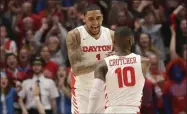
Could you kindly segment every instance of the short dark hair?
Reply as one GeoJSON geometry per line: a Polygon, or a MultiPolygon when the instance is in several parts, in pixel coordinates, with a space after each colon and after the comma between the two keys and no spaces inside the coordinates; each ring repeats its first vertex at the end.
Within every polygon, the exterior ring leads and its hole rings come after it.
{"type": "Polygon", "coordinates": [[[115,33],[114,34],[115,38],[127,37],[133,35],[133,33],[131,29],[125,26],[126,27],[120,27],[116,28],[115,33]]]}
{"type": "Polygon", "coordinates": [[[8,57],[13,56],[17,59],[17,55],[12,52],[9,52],[5,54],[5,59],[7,62],[8,57]]]}
{"type": "Polygon", "coordinates": [[[84,11],[84,15],[86,15],[88,11],[99,10],[101,11],[100,7],[98,5],[94,4],[91,4],[87,6],[84,11]]]}
{"type": "Polygon", "coordinates": [[[35,55],[37,56],[33,56],[31,60],[31,64],[32,66],[36,64],[40,64],[40,65],[44,66],[45,62],[44,61],[41,57],[42,56],[35,55]]]}

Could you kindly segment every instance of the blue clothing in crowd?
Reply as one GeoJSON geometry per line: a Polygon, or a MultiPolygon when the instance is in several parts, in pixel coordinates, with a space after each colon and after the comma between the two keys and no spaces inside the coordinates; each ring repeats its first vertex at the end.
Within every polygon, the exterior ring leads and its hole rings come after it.
{"type": "MultiPolygon", "coordinates": [[[[11,88],[8,93],[5,97],[6,106],[7,114],[14,114],[14,105],[13,107],[14,101],[14,96],[16,95],[16,91],[15,88],[11,88]]],[[[3,105],[1,100],[0,103],[0,114],[3,114],[3,105]]],[[[0,92],[0,97],[1,99],[1,95],[2,95],[0,92]]]]}

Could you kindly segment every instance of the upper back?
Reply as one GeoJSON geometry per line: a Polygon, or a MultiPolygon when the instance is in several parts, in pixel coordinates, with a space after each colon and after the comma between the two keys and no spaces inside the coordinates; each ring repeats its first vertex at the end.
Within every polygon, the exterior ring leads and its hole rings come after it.
{"type": "Polygon", "coordinates": [[[133,53],[130,54],[126,56],[117,56],[115,55],[105,58],[105,61],[107,65],[108,69],[108,71],[106,75],[106,92],[108,95],[109,104],[107,105],[139,105],[141,99],[142,93],[143,88],[145,80],[142,72],[141,63],[141,58],[140,56],[133,53]]]}

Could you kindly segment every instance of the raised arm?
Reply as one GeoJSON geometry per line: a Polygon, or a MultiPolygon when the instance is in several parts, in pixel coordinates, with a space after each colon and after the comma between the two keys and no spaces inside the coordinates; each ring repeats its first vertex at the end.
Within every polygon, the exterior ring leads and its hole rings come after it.
{"type": "Polygon", "coordinates": [[[142,57],[141,56],[141,61],[142,71],[145,78],[146,74],[149,70],[150,66],[150,62],[148,58],[142,57]]]}
{"type": "Polygon", "coordinates": [[[176,33],[174,27],[175,26],[172,26],[170,27],[172,35],[171,37],[170,46],[170,50],[169,48],[170,52],[170,55],[171,59],[177,58],[178,56],[176,52],[176,33]]]}

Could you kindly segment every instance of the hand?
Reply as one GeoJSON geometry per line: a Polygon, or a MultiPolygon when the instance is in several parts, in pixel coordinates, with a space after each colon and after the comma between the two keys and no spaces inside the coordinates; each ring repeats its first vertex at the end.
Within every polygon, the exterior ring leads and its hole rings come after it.
{"type": "Polygon", "coordinates": [[[21,83],[20,81],[16,81],[15,83],[16,87],[16,91],[18,92],[21,91],[22,88],[21,83]]]}
{"type": "Polygon", "coordinates": [[[58,24],[59,22],[59,17],[57,16],[53,16],[52,18],[53,24],[58,24]]]}
{"type": "Polygon", "coordinates": [[[184,110],[183,112],[179,112],[178,114],[187,114],[184,110]]]}
{"type": "Polygon", "coordinates": [[[152,1],[144,0],[142,0],[141,3],[141,5],[145,7],[153,3],[152,1]]]}
{"type": "Polygon", "coordinates": [[[43,23],[42,27],[40,27],[44,30],[47,30],[48,28],[48,24],[47,23],[43,23]]]}
{"type": "Polygon", "coordinates": [[[142,25],[139,19],[137,19],[134,24],[135,28],[135,30],[139,30],[140,29],[142,25]]]}
{"type": "Polygon", "coordinates": [[[37,82],[34,86],[33,93],[34,91],[34,96],[37,97],[35,96],[39,96],[40,89],[39,88],[37,82]]]}
{"type": "Polygon", "coordinates": [[[28,114],[28,111],[27,110],[23,110],[22,113],[23,114],[28,114]]]}
{"type": "Polygon", "coordinates": [[[52,32],[56,31],[58,28],[57,24],[56,26],[55,24],[51,29],[52,32]]]}
{"type": "Polygon", "coordinates": [[[173,25],[171,25],[170,28],[172,34],[176,34],[175,30],[175,26],[173,25]]]}

